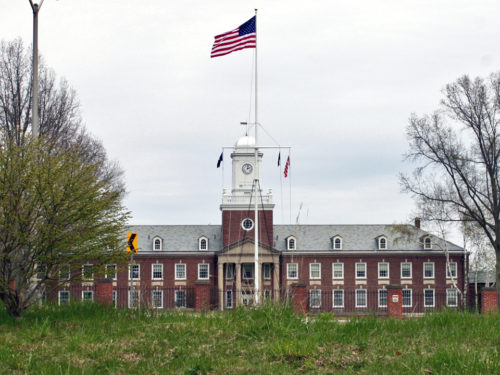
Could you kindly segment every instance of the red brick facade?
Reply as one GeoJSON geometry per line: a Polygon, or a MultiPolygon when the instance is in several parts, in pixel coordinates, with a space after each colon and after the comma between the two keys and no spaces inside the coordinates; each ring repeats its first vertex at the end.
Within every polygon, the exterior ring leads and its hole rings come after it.
{"type": "Polygon", "coordinates": [[[498,291],[494,288],[483,288],[483,289],[481,293],[481,302],[482,312],[485,313],[497,313],[498,311],[498,291]]]}
{"type": "MultiPolygon", "coordinates": [[[[254,229],[247,231],[242,228],[242,221],[246,218],[255,219],[255,213],[252,209],[243,211],[235,210],[224,210],[222,213],[222,224],[223,248],[236,242],[244,240],[248,238],[255,239],[255,231],[254,229]]],[[[272,210],[267,210],[265,211],[259,211],[259,243],[272,247],[273,243],[273,214],[272,210]]]]}

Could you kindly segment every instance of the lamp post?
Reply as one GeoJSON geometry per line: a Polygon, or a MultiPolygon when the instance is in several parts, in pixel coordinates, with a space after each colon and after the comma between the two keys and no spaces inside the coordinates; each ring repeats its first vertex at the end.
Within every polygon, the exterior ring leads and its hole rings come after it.
{"type": "Polygon", "coordinates": [[[35,137],[39,137],[39,109],[38,107],[39,101],[38,68],[38,14],[40,10],[44,0],[40,0],[40,2],[34,4],[32,0],[29,0],[33,13],[33,62],[32,75],[33,73],[32,82],[32,132],[35,137]]]}

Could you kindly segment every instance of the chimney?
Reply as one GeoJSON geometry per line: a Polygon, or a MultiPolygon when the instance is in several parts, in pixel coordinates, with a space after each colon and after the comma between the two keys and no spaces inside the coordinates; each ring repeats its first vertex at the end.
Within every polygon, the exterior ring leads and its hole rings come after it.
{"type": "Polygon", "coordinates": [[[421,227],[421,219],[418,217],[417,216],[414,220],[414,224],[416,228],[420,229],[421,227]]]}

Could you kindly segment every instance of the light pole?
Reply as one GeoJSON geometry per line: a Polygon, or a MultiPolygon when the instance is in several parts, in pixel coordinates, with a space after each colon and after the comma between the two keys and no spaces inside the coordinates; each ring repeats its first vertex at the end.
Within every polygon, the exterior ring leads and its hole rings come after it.
{"type": "Polygon", "coordinates": [[[33,76],[32,81],[32,132],[35,137],[39,137],[39,110],[38,105],[39,101],[38,98],[39,94],[38,75],[38,14],[40,10],[44,0],[40,0],[40,3],[35,3],[31,0],[29,0],[33,13],[33,65],[32,72],[33,76]]]}

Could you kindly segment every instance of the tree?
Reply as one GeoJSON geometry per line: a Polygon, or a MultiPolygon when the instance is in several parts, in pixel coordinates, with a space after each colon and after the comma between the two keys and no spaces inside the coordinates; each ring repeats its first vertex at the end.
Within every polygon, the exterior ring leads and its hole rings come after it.
{"type": "Polygon", "coordinates": [[[420,116],[414,114],[410,117],[407,133],[410,149],[405,159],[418,164],[411,176],[401,175],[401,182],[403,189],[415,197],[420,214],[424,219],[439,222],[464,222],[471,223],[479,228],[496,251],[496,286],[500,292],[500,188],[499,171],[500,143],[500,73],[495,73],[486,79],[477,78],[472,80],[466,75],[445,86],[441,107],[432,114],[420,116]]]}
{"type": "MultiPolygon", "coordinates": [[[[19,39],[12,42],[2,42],[0,47],[0,297],[10,315],[20,317],[24,310],[36,302],[42,291],[58,286],[60,272],[66,272],[67,268],[80,269],[82,264],[91,261],[103,268],[105,263],[114,263],[124,260],[123,233],[128,214],[122,204],[125,191],[121,171],[116,164],[109,161],[102,144],[88,135],[82,125],[76,94],[64,80],[57,86],[54,73],[41,62],[40,67],[40,138],[33,139],[31,133],[31,65],[29,56],[19,39]]],[[[80,278],[79,272],[71,272],[71,278],[80,278]]]]}

